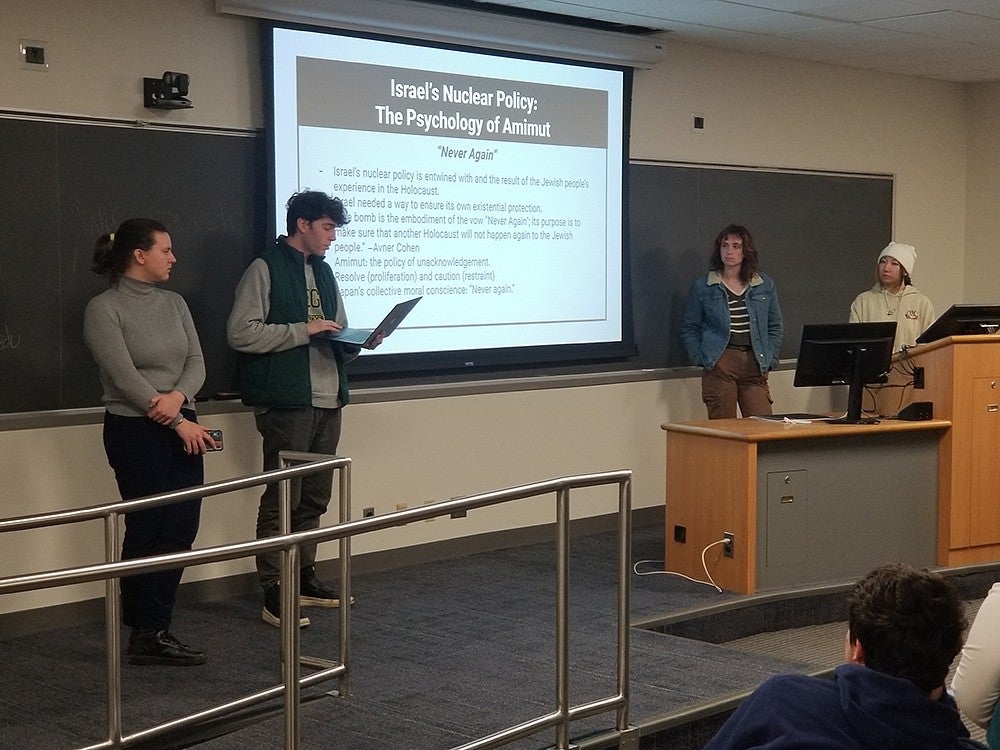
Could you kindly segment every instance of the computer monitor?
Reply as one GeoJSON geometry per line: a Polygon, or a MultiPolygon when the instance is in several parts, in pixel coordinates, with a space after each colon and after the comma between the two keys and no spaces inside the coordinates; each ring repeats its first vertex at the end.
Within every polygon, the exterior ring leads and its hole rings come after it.
{"type": "Polygon", "coordinates": [[[994,334],[1000,330],[1000,305],[978,304],[957,304],[952,306],[944,313],[924,332],[915,340],[918,345],[955,335],[984,334],[994,334]]]}
{"type": "Polygon", "coordinates": [[[836,423],[853,424],[878,421],[861,417],[863,388],[867,384],[886,382],[891,366],[896,322],[870,323],[804,324],[794,379],[794,386],[849,385],[847,416],[830,422],[836,423]]]}

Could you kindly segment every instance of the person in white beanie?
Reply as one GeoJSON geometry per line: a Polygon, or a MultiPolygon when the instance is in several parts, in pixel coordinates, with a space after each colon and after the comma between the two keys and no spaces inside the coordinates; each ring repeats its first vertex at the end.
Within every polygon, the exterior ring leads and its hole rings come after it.
{"type": "Polygon", "coordinates": [[[894,346],[895,353],[915,345],[917,337],[931,325],[935,318],[934,308],[929,299],[912,285],[911,276],[915,267],[916,251],[913,245],[891,242],[879,253],[876,269],[877,283],[870,289],[858,295],[851,306],[849,322],[897,322],[894,346]]]}

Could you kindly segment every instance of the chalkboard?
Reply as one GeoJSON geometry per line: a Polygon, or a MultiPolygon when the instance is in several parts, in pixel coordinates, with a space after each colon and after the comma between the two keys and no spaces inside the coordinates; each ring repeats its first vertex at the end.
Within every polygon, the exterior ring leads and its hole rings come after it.
{"type": "MultiPolygon", "coordinates": [[[[198,329],[209,375],[200,397],[232,389],[237,356],[226,346],[225,324],[238,280],[254,255],[271,238],[266,226],[264,138],[253,134],[185,131],[38,120],[0,119],[3,153],[0,202],[5,219],[0,222],[0,414],[99,406],[101,393],[97,369],[82,338],[82,314],[88,300],[105,288],[103,279],[89,271],[94,240],[130,216],[147,216],[161,220],[169,229],[178,260],[168,287],[185,296],[198,329]]],[[[719,229],[732,222],[747,224],[756,237],[762,270],[775,278],[787,328],[781,356],[794,358],[803,322],[845,321],[852,298],[874,282],[875,258],[891,237],[893,184],[888,177],[719,168],[644,162],[630,165],[630,241],[633,318],[639,357],[631,361],[587,366],[586,370],[677,367],[689,364],[676,333],[691,280],[706,272],[711,244],[719,229]]],[[[390,376],[357,378],[366,386],[440,381],[444,376],[433,373],[404,381],[390,376]]],[[[533,376],[582,371],[562,365],[519,372],[533,376]]],[[[499,374],[467,373],[447,377],[456,381],[499,374]]]]}
{"type": "Polygon", "coordinates": [[[746,225],[754,236],[761,270],[775,280],[785,327],[781,358],[796,357],[803,323],[846,322],[853,297],[874,284],[877,254],[891,240],[893,187],[892,177],[881,175],[853,175],[634,162],[630,168],[630,246],[634,323],[639,366],[647,369],[690,365],[678,333],[690,282],[708,271],[709,258],[717,233],[730,223],[746,225]]]}
{"type": "Polygon", "coordinates": [[[94,243],[99,234],[113,231],[123,219],[138,216],[157,218],[169,229],[177,259],[168,287],[186,298],[201,338],[208,374],[203,395],[231,388],[236,356],[225,345],[225,324],[236,284],[264,237],[261,139],[254,134],[226,134],[58,122],[0,119],[0,142],[3,146],[0,204],[5,218],[0,223],[0,384],[0,413],[61,409],[99,405],[101,393],[97,369],[82,337],[82,316],[87,301],[107,286],[103,278],[89,271],[94,243]]]}

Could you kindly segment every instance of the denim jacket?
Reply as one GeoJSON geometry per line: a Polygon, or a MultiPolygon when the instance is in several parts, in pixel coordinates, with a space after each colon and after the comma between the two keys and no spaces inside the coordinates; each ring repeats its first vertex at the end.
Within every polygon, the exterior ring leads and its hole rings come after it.
{"type": "MultiPolygon", "coordinates": [[[[692,363],[709,371],[713,368],[730,341],[730,324],[728,300],[720,273],[711,270],[707,276],[696,279],[691,286],[680,328],[680,335],[692,363]]],[[[774,282],[766,275],[754,274],[746,290],[746,302],[749,313],[751,344],[762,374],[766,374],[778,364],[783,332],[783,323],[774,282]]]]}

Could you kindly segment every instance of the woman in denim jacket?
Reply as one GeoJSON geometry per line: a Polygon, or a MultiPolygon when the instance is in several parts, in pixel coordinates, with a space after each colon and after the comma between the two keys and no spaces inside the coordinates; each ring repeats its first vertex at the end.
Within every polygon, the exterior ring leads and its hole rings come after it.
{"type": "Polygon", "coordinates": [[[777,364],[783,333],[783,323],[774,283],[771,278],[758,272],[758,255],[748,228],[734,224],[723,229],[716,238],[710,260],[710,273],[693,281],[679,332],[692,363],[702,367],[702,395],[710,419],[733,418],[737,417],[737,403],[743,417],[773,414],[768,386],[768,372],[777,364]]]}

